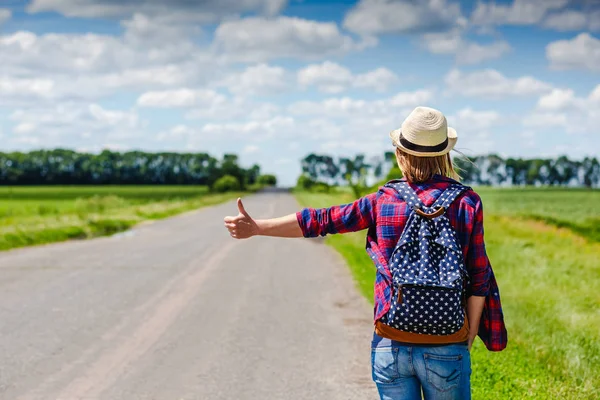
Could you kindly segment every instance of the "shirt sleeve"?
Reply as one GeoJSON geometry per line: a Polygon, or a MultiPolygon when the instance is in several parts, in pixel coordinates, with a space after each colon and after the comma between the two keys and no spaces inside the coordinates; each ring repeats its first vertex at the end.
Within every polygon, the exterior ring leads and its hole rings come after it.
{"type": "Polygon", "coordinates": [[[466,259],[467,263],[466,267],[470,277],[470,283],[467,295],[483,296],[487,296],[489,292],[491,273],[491,265],[488,257],[486,251],[484,239],[483,216],[483,207],[480,199],[476,204],[474,212],[474,223],[471,235],[466,259]]]}
{"type": "Polygon", "coordinates": [[[311,237],[324,236],[328,234],[344,233],[357,231],[365,229],[375,224],[375,211],[377,199],[377,193],[372,193],[348,204],[326,208],[317,209],[313,208],[305,208],[298,212],[296,216],[304,237],[311,237]]]}

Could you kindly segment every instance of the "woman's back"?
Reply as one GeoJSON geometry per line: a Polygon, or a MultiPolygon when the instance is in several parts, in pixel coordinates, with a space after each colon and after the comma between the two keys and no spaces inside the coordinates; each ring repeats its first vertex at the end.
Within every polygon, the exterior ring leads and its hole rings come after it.
{"type": "Polygon", "coordinates": [[[374,290],[374,314],[375,328],[372,344],[372,362],[373,378],[383,399],[418,399],[422,392],[426,398],[453,398],[466,400],[470,398],[470,347],[478,334],[489,350],[498,351],[506,348],[507,338],[497,284],[485,249],[483,226],[483,208],[478,194],[454,180],[457,176],[449,153],[457,142],[457,132],[448,127],[443,114],[431,108],[417,107],[399,128],[390,133],[396,152],[396,160],[407,181],[393,181],[349,204],[318,209],[306,208],[294,214],[270,220],[253,221],[238,200],[239,216],[225,218],[225,223],[234,238],[245,238],[255,235],[290,237],[314,237],[367,229],[366,250],[376,268],[374,290]]]}

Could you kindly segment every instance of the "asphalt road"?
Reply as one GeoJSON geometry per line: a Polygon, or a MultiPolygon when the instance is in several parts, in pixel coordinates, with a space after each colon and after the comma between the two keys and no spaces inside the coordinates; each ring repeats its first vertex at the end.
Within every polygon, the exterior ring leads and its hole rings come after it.
{"type": "MultiPolygon", "coordinates": [[[[233,201],[150,224],[113,237],[35,247],[0,253],[0,400],[156,399],[163,400],[214,399],[344,399],[377,399],[370,377],[370,347],[372,307],[358,294],[341,258],[318,239],[289,239],[257,238],[241,241],[231,239],[221,223],[224,216],[238,213],[233,201]]],[[[295,211],[298,205],[288,193],[262,193],[243,199],[247,210],[254,217],[273,217],[295,211]]]]}

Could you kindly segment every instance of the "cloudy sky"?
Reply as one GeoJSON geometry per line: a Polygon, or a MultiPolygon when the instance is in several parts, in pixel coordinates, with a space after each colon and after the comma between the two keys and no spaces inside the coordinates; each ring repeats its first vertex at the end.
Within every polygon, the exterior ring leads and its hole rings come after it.
{"type": "Polygon", "coordinates": [[[388,132],[398,127],[415,105],[427,105],[442,110],[459,133],[458,149],[469,155],[496,152],[506,156],[600,155],[600,0],[521,0],[482,2],[443,0],[194,0],[0,0],[0,137],[2,151],[62,147],[94,152],[104,148],[185,151],[206,151],[220,157],[224,152],[238,152],[244,165],[259,163],[265,172],[275,172],[283,183],[293,183],[299,172],[299,159],[310,152],[350,155],[361,153],[372,155],[391,149],[388,132]]]}

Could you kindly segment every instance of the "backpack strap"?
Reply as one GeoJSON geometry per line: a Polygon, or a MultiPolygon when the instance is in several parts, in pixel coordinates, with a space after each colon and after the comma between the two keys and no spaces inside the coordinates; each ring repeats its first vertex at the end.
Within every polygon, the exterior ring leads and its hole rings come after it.
{"type": "Polygon", "coordinates": [[[424,207],[424,205],[415,192],[406,181],[398,180],[388,182],[385,186],[393,188],[397,191],[399,195],[407,204],[411,209],[420,209],[424,207]]]}
{"type": "Polygon", "coordinates": [[[471,189],[470,187],[459,184],[452,184],[444,190],[440,196],[436,200],[430,208],[433,209],[442,209],[447,210],[450,206],[460,195],[466,191],[471,189]]]}

